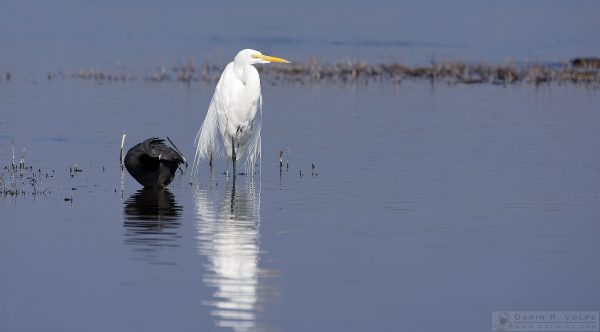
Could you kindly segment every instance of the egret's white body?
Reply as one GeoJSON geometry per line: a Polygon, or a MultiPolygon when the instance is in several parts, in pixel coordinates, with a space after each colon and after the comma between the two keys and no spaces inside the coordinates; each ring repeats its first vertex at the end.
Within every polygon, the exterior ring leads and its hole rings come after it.
{"type": "Polygon", "coordinates": [[[260,159],[261,149],[261,130],[262,104],[261,87],[259,74],[254,64],[274,62],[289,62],[279,58],[264,55],[257,51],[246,49],[239,52],[233,61],[226,66],[220,78],[211,101],[204,121],[196,136],[196,152],[194,160],[193,173],[197,172],[200,161],[209,159],[211,166],[214,158],[220,156],[226,156],[228,160],[232,160],[235,174],[236,161],[241,161],[245,167],[247,174],[254,174],[254,167],[260,159]]]}

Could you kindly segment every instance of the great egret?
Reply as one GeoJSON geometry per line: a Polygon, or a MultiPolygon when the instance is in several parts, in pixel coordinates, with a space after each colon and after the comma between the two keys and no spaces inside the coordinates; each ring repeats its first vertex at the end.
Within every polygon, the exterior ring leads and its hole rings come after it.
{"type": "Polygon", "coordinates": [[[259,73],[253,65],[274,62],[289,63],[289,61],[276,57],[264,55],[258,51],[250,49],[244,49],[237,54],[232,62],[227,65],[222,73],[209,106],[205,119],[196,136],[196,150],[192,174],[196,173],[201,160],[208,160],[211,168],[215,157],[224,155],[233,162],[233,173],[235,177],[237,161],[242,161],[248,174],[253,174],[256,161],[260,160],[261,148],[261,132],[262,102],[261,89],[259,73]]]}
{"type": "Polygon", "coordinates": [[[164,140],[154,137],[147,139],[131,148],[127,153],[124,160],[125,167],[135,180],[136,179],[142,186],[149,187],[162,188],[167,186],[173,180],[176,171],[181,164],[188,164],[180,152],[164,144],[164,140]]]}

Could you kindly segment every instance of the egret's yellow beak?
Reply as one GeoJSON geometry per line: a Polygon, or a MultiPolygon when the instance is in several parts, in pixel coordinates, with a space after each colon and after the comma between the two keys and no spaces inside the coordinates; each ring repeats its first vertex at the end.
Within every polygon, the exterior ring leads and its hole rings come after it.
{"type": "Polygon", "coordinates": [[[261,54],[253,54],[252,57],[261,59],[265,61],[272,62],[287,63],[291,63],[291,62],[284,59],[272,56],[265,55],[261,54]]]}

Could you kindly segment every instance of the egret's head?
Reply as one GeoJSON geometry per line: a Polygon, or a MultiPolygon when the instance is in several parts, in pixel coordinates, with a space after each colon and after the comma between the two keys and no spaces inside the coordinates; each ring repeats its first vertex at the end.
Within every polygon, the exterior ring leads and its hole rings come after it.
{"type": "Polygon", "coordinates": [[[289,61],[276,57],[272,56],[264,55],[260,52],[255,50],[249,49],[244,49],[237,54],[234,60],[236,63],[251,64],[261,64],[273,62],[290,63],[289,61]]]}

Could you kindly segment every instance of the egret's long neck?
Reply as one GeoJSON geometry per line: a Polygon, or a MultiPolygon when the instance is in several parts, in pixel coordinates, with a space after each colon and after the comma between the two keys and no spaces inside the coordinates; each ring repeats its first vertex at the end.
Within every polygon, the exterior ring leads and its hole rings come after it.
{"type": "Polygon", "coordinates": [[[260,96],[260,77],[257,70],[253,65],[247,64],[242,65],[234,63],[233,66],[233,71],[235,75],[244,85],[244,94],[243,98],[249,100],[253,102],[257,101],[260,96]]]}
{"type": "Polygon", "coordinates": [[[234,61],[233,64],[233,71],[235,75],[241,82],[245,84],[246,79],[245,78],[245,66],[247,65],[237,62],[238,61],[234,61]]]}
{"type": "Polygon", "coordinates": [[[249,64],[239,64],[234,62],[234,67],[233,65],[234,72],[237,78],[245,85],[252,87],[256,87],[260,90],[260,79],[257,71],[255,67],[249,64]]]}

